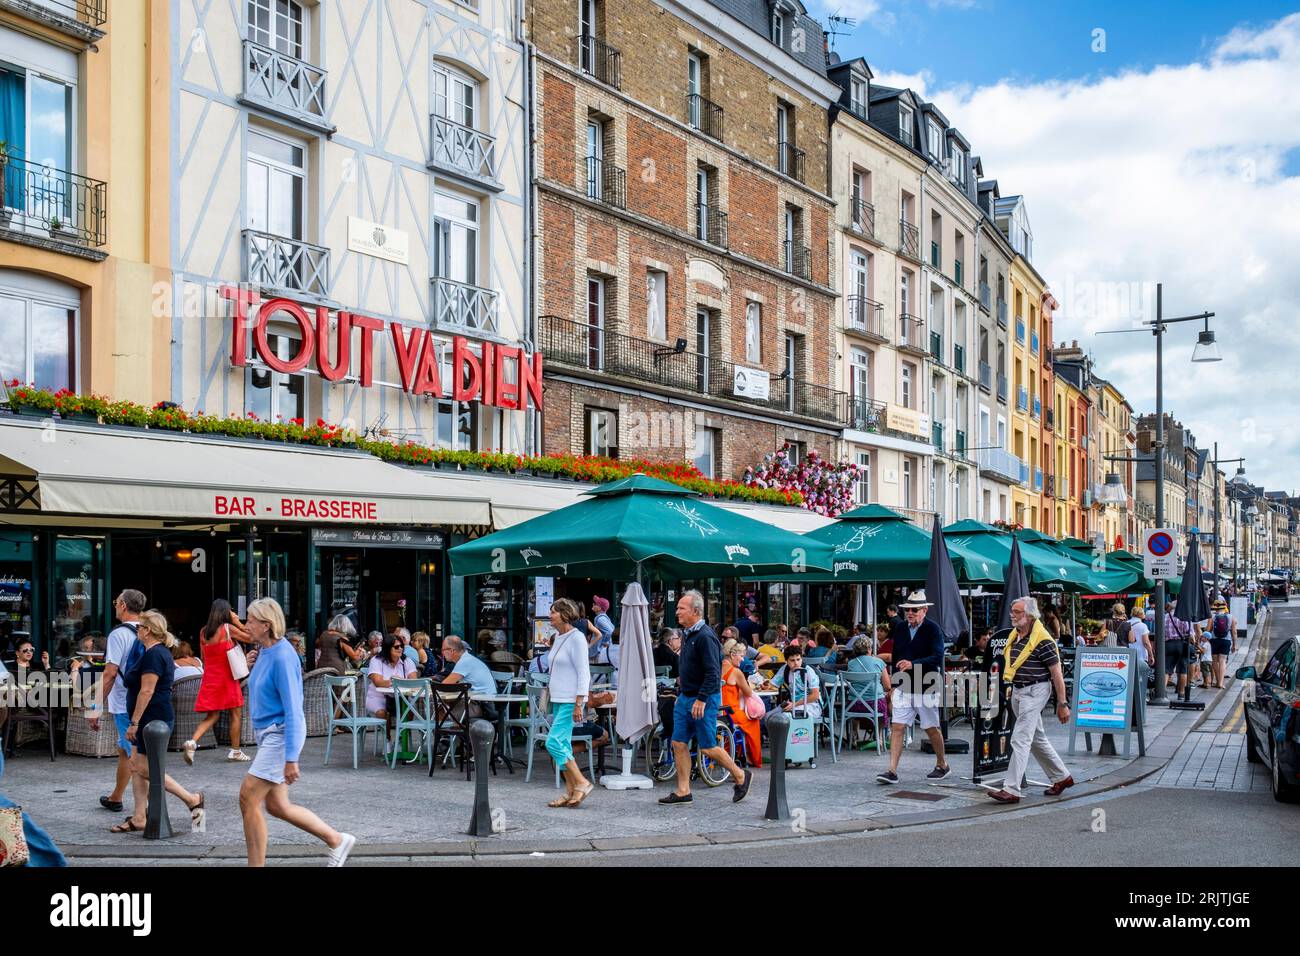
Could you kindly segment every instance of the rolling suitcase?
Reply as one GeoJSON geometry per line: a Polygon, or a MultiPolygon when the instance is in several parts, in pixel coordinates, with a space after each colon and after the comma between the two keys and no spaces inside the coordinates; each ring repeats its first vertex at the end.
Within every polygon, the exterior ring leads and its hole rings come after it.
{"type": "MultiPolygon", "coordinates": [[[[801,764],[807,762],[811,768],[816,768],[816,750],[815,746],[816,730],[816,722],[807,712],[804,707],[797,706],[790,712],[791,720],[787,741],[786,758],[787,764],[801,764]]],[[[798,701],[806,695],[807,678],[803,668],[787,675],[792,700],[798,701]]]]}

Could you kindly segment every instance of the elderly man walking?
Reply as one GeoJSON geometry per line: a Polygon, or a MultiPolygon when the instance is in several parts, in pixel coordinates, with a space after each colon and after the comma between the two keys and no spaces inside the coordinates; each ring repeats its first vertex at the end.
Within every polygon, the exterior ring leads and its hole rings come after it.
{"type": "Polygon", "coordinates": [[[890,767],[875,778],[880,783],[890,785],[898,783],[897,769],[905,746],[905,732],[918,718],[936,753],[936,768],[927,775],[927,779],[936,781],[946,778],[950,772],[945,756],[943,736],[939,728],[939,710],[942,700],[944,637],[938,625],[926,619],[929,606],[924,590],[914,592],[902,606],[906,620],[895,624],[891,633],[894,689],[891,698],[890,767]]]}
{"type": "Polygon", "coordinates": [[[1039,619],[1039,609],[1035,599],[1026,597],[1014,602],[1011,609],[1013,631],[1004,651],[1002,679],[1012,685],[1011,706],[1016,719],[1011,739],[1012,754],[1002,789],[991,793],[992,798],[1001,803],[1014,804],[1020,801],[1020,783],[1024,776],[1031,752],[1049,776],[1052,784],[1043,793],[1048,796],[1058,796],[1074,784],[1073,778],[1046,736],[1041,713],[1054,687],[1056,692],[1057,716],[1061,723],[1067,723],[1070,718],[1058,647],[1039,619]]]}

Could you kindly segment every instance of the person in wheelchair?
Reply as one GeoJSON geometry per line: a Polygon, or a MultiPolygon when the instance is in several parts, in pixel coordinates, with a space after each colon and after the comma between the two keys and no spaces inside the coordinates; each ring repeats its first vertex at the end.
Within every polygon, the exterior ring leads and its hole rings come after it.
{"type": "Polygon", "coordinates": [[[761,768],[761,742],[760,717],[751,717],[751,713],[763,714],[762,699],[756,695],[741,667],[745,657],[746,645],[738,639],[731,639],[723,646],[722,675],[722,702],[721,713],[727,716],[735,732],[745,740],[745,751],[751,766],[761,768]],[[757,703],[750,703],[751,697],[757,703]]]}

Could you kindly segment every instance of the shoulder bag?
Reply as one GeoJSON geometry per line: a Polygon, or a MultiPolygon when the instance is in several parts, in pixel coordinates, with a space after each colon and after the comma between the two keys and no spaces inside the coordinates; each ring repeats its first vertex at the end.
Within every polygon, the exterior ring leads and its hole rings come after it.
{"type": "Polygon", "coordinates": [[[246,657],[238,641],[231,639],[229,635],[229,625],[224,625],[226,637],[232,641],[232,647],[227,650],[227,658],[232,676],[237,683],[250,675],[246,657]]]}

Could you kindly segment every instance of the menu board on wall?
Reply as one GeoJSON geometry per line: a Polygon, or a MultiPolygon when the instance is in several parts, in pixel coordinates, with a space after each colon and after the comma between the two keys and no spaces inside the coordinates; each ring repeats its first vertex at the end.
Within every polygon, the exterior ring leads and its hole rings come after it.
{"type": "Polygon", "coordinates": [[[356,607],[359,595],[359,563],[351,557],[338,557],[332,563],[332,605],[335,610],[345,607],[356,607]]]}
{"type": "Polygon", "coordinates": [[[536,593],[534,617],[539,618],[549,618],[554,600],[554,577],[536,577],[536,593]]]}
{"type": "Polygon", "coordinates": [[[482,575],[480,579],[476,600],[477,614],[477,627],[499,629],[504,627],[507,616],[507,589],[504,577],[493,575],[482,575]]]}

